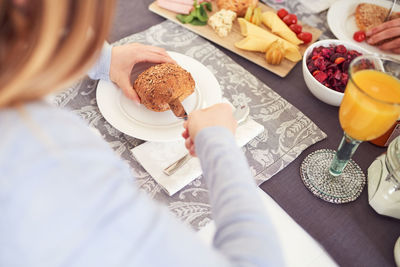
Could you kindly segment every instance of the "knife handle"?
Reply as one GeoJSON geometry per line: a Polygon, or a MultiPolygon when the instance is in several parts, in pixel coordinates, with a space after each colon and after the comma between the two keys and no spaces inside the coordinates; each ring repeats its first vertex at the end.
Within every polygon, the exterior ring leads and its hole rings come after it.
{"type": "Polygon", "coordinates": [[[163,170],[164,173],[169,176],[176,172],[179,168],[185,164],[191,157],[191,156],[188,152],[185,156],[173,163],[169,166],[163,170]]]}

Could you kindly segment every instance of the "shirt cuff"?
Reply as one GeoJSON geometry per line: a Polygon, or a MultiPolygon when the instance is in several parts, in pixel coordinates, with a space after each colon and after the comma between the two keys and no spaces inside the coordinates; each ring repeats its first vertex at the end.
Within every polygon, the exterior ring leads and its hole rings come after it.
{"type": "Polygon", "coordinates": [[[88,75],[91,79],[97,80],[99,79],[107,81],[110,81],[110,77],[109,73],[110,73],[111,58],[112,46],[106,42],[104,44],[99,58],[92,68],[89,70],[88,75]]]}

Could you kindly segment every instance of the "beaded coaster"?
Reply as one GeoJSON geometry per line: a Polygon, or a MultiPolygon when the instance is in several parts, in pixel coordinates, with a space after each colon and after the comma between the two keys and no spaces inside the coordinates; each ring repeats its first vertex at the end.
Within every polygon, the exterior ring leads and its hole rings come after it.
{"type": "Polygon", "coordinates": [[[351,202],[358,198],[364,188],[366,181],[365,176],[360,167],[352,160],[349,161],[342,174],[336,177],[332,176],[329,172],[330,165],[335,155],[335,151],[328,149],[323,149],[314,152],[308,155],[301,164],[300,171],[301,177],[305,186],[316,196],[328,202],[339,204],[351,202]]]}

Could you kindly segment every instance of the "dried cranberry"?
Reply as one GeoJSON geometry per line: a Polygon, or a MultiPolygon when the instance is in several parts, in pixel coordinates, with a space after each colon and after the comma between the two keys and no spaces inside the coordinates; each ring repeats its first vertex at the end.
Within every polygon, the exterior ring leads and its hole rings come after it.
{"type": "Polygon", "coordinates": [[[321,52],[315,51],[314,50],[310,58],[317,57],[321,56],[321,52]]]}
{"type": "Polygon", "coordinates": [[[341,77],[343,84],[347,84],[348,80],[348,74],[346,73],[342,73],[342,77],[341,77]]]}
{"type": "Polygon", "coordinates": [[[313,53],[314,52],[318,54],[320,54],[322,50],[324,47],[322,46],[318,46],[320,47],[316,47],[313,49],[313,53]]]}
{"type": "Polygon", "coordinates": [[[334,74],[335,75],[333,75],[336,80],[340,80],[341,78],[341,74],[342,74],[340,70],[338,69],[337,69],[334,74]]]}
{"type": "Polygon", "coordinates": [[[327,48],[323,48],[321,51],[323,56],[326,58],[330,58],[333,53],[333,52],[332,50],[327,48]]]}
{"type": "MultiPolygon", "coordinates": [[[[347,73],[351,60],[362,54],[354,50],[348,50],[342,45],[334,46],[336,45],[329,45],[329,47],[325,47],[321,46],[314,48],[311,54],[307,59],[307,67],[313,76],[320,82],[329,88],[336,91],[343,92],[345,88],[348,81],[348,75],[347,73]]],[[[370,68],[368,62],[363,63],[365,64],[361,64],[360,68],[370,68]]]]}
{"type": "Polygon", "coordinates": [[[319,72],[314,76],[316,80],[317,80],[321,83],[323,83],[327,78],[328,77],[326,73],[322,71],[319,72]]]}
{"type": "Polygon", "coordinates": [[[335,62],[336,59],[343,56],[341,55],[343,54],[335,53],[330,57],[330,61],[333,62],[335,62]]]}
{"type": "Polygon", "coordinates": [[[324,70],[326,69],[326,65],[325,60],[323,57],[318,57],[318,58],[313,61],[315,62],[313,62],[316,67],[320,70],[324,70]]]}
{"type": "Polygon", "coordinates": [[[337,52],[335,53],[339,53],[343,54],[347,52],[347,50],[343,45],[339,45],[337,46],[335,51],[337,52]]]}
{"type": "Polygon", "coordinates": [[[316,69],[317,71],[317,69],[313,63],[314,62],[312,62],[308,64],[307,67],[312,74],[316,69]]]}
{"type": "Polygon", "coordinates": [[[342,70],[342,72],[346,73],[348,70],[350,62],[348,61],[346,61],[341,64],[342,70]]]}

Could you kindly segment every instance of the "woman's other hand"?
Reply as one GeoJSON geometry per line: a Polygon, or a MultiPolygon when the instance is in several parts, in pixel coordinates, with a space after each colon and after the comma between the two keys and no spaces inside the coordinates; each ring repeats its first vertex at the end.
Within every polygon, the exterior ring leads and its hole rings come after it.
{"type": "Polygon", "coordinates": [[[188,115],[188,120],[184,124],[185,131],[181,134],[185,139],[185,145],[191,155],[195,157],[195,150],[194,141],[198,133],[203,129],[208,127],[217,126],[225,127],[229,130],[234,134],[236,130],[237,123],[233,116],[232,107],[228,104],[224,104],[216,104],[208,108],[203,109],[194,111],[188,115]]]}
{"type": "Polygon", "coordinates": [[[159,63],[176,63],[167,53],[165,49],[157,47],[151,46],[135,43],[131,43],[125,45],[113,47],[112,50],[110,70],[110,79],[120,87],[128,98],[140,104],[140,100],[131,83],[130,76],[135,64],[142,62],[159,63]]]}
{"type": "Polygon", "coordinates": [[[367,43],[371,45],[377,45],[381,50],[390,51],[394,53],[400,54],[400,18],[394,19],[383,23],[371,29],[366,32],[367,43]]]}

